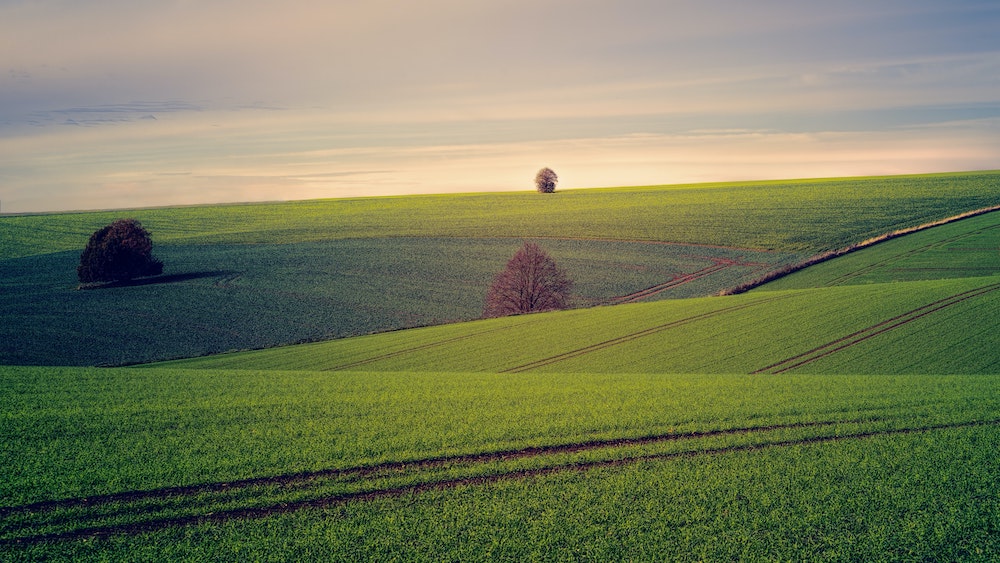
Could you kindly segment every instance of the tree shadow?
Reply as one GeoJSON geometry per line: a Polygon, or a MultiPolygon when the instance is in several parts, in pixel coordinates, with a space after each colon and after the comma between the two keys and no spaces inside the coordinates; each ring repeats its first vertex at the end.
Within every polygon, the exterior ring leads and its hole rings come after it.
{"type": "Polygon", "coordinates": [[[218,278],[222,280],[235,278],[240,272],[228,270],[213,271],[193,272],[154,276],[130,280],[126,280],[91,284],[80,284],[77,289],[84,290],[89,290],[140,286],[176,283],[198,279],[209,278],[218,278]]]}

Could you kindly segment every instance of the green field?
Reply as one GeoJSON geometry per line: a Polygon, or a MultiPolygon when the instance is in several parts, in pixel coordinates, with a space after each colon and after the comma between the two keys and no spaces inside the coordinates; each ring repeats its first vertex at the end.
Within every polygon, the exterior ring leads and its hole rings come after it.
{"type": "MultiPolygon", "coordinates": [[[[0,303],[0,315],[11,321],[0,327],[0,363],[22,365],[117,365],[364,334],[386,330],[469,320],[480,316],[489,282],[521,244],[514,239],[463,239],[426,237],[401,239],[350,239],[290,244],[161,246],[154,253],[169,265],[167,275],[146,285],[78,291],[74,273],[80,254],[68,252],[6,260],[0,286],[6,299],[0,303]]],[[[613,241],[551,240],[544,244],[575,281],[574,303],[578,306],[628,300],[630,295],[651,287],[669,286],[661,292],[644,297],[703,295],[717,291],[721,284],[734,285],[796,258],[794,254],[613,241]],[[685,276],[685,272],[709,271],[705,276],[685,276]]]]}
{"type": "Polygon", "coordinates": [[[1000,390],[997,378],[973,376],[733,376],[646,374],[551,374],[342,373],[157,369],[12,368],[5,374],[2,470],[5,506],[0,512],[0,556],[7,560],[54,558],[367,559],[405,558],[490,559],[494,557],[560,559],[579,549],[582,558],[725,558],[736,557],[890,559],[912,555],[941,559],[996,555],[997,493],[1000,390]]]}
{"type": "MultiPolygon", "coordinates": [[[[539,201],[536,194],[492,194],[142,211],[169,241],[155,248],[167,264],[188,264],[167,282],[78,292],[61,271],[76,264],[68,233],[101,215],[53,215],[53,236],[0,261],[2,290],[20,303],[5,305],[0,380],[0,561],[67,560],[436,560],[639,560],[996,561],[1000,556],[1000,223],[998,211],[910,234],[832,259],[737,296],[706,297],[717,289],[804,257],[890,231],[999,203],[998,173],[895,178],[568,191],[540,206],[571,204],[578,216],[560,216],[562,230],[584,232],[593,221],[593,236],[550,238],[543,242],[577,279],[581,309],[447,324],[286,346],[274,345],[333,334],[330,310],[377,320],[462,302],[461,285],[483,283],[520,243],[519,232],[545,233],[542,211],[507,208],[499,202],[539,201]],[[699,279],[630,304],[631,293],[736,259],[767,265],[719,268],[726,281],[699,279]],[[82,367],[101,358],[196,356],[225,346],[261,349],[127,367],[82,367]],[[12,365],[34,353],[26,342],[45,342],[51,358],[88,358],[74,367],[12,365]],[[637,198],[687,217],[690,238],[671,238],[684,228],[652,220],[654,209],[628,207],[637,198]],[[445,213],[431,202],[453,202],[454,222],[393,224],[392,214],[445,213]],[[152,330],[125,346],[114,323],[137,327],[137,318],[152,330]],[[478,214],[506,218],[476,228],[472,201],[502,207],[478,214]],[[80,308],[116,319],[67,326],[80,308]],[[321,211],[358,204],[341,227],[321,211]],[[613,212],[584,211],[584,195],[613,206],[613,212]],[[194,230],[183,218],[208,217],[212,232],[194,230]],[[724,225],[740,212],[750,223],[724,225]],[[241,213],[257,230],[232,222],[241,213]],[[436,277],[459,263],[452,279],[436,277]]],[[[463,319],[459,307],[439,320],[463,319]]],[[[462,306],[479,307],[480,294],[462,306]]]]}
{"type": "Polygon", "coordinates": [[[703,296],[745,283],[819,252],[839,248],[887,232],[1000,203],[999,172],[558,191],[554,194],[504,193],[356,199],[0,217],[0,319],[0,365],[121,365],[357,335],[479,318],[487,285],[525,238],[539,241],[576,282],[576,306],[703,296]],[[155,254],[165,261],[165,276],[140,287],[77,291],[75,265],[90,233],[122,215],[138,218],[152,233],[155,254]]]}
{"type": "Polygon", "coordinates": [[[1000,226],[994,212],[907,235],[809,268],[768,284],[762,288],[769,290],[889,282],[1000,275],[1000,247],[998,243],[1000,226]]]}
{"type": "Polygon", "coordinates": [[[915,374],[1000,374],[1000,221],[1000,213],[994,212],[908,235],[806,269],[747,294],[620,305],[482,321],[179,361],[170,365],[214,369],[281,369],[386,371],[644,373],[744,373],[801,371],[810,373],[915,374]],[[851,284],[829,287],[828,280],[852,280],[851,284]]]}

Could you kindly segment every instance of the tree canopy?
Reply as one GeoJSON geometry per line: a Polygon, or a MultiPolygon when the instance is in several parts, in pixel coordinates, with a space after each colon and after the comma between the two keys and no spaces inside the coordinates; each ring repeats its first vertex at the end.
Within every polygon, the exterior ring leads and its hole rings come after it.
{"type": "Polygon", "coordinates": [[[152,242],[148,233],[136,219],[119,219],[92,234],[82,254],[77,271],[80,282],[85,283],[124,281],[161,274],[164,266],[161,261],[152,256],[152,242]]]}
{"type": "Polygon", "coordinates": [[[546,167],[538,171],[535,178],[536,187],[539,192],[544,193],[554,193],[558,178],[556,174],[552,169],[546,167]]]}

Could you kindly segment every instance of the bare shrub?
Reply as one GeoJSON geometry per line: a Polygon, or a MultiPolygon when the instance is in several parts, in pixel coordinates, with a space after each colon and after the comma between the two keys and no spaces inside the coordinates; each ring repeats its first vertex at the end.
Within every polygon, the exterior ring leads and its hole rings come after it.
{"type": "Polygon", "coordinates": [[[504,270],[496,275],[488,291],[485,302],[483,316],[488,318],[533,312],[554,310],[567,308],[572,282],[548,254],[535,243],[527,242],[513,256],[508,262],[504,270]]]}

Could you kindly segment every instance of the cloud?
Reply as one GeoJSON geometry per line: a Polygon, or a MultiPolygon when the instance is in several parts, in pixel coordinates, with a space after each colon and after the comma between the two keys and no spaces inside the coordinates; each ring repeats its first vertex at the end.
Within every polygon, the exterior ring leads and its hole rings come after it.
{"type": "Polygon", "coordinates": [[[947,169],[988,164],[1000,99],[1000,5],[986,1],[889,0],[877,3],[855,0],[833,3],[788,1],[520,0],[470,2],[462,0],[307,0],[285,3],[262,0],[170,0],[161,2],[43,0],[0,3],[0,164],[5,209],[73,205],[204,200],[479,189],[521,187],[523,170],[558,163],[564,184],[595,185],[752,177],[923,170],[929,162],[947,169]],[[935,154],[931,147],[945,137],[955,141],[935,154]],[[849,141],[876,157],[848,150],[849,141]]]}
{"type": "Polygon", "coordinates": [[[275,131],[274,125],[248,117],[226,124],[222,135],[191,117],[167,119],[153,125],[166,125],[174,133],[155,136],[144,133],[142,122],[107,128],[74,129],[52,134],[30,147],[13,140],[0,141],[2,184],[21,188],[3,193],[5,210],[76,209],[238,201],[530,189],[533,172],[545,165],[558,171],[563,188],[802,177],[881,174],[998,168],[1000,149],[1000,116],[883,130],[793,132],[755,128],[682,130],[672,133],[623,134],[608,136],[579,136],[538,140],[513,139],[479,143],[459,138],[453,144],[435,144],[432,139],[395,138],[393,143],[366,143],[328,133],[324,123],[289,131],[281,138],[262,139],[262,132],[275,131]],[[42,167],[53,171],[43,176],[33,172],[42,167]]]}
{"type": "MultiPolygon", "coordinates": [[[[926,3],[890,3],[878,8],[859,2],[831,5],[818,3],[658,2],[627,0],[619,3],[553,1],[464,2],[444,0],[421,2],[358,1],[273,3],[264,1],[134,2],[105,0],[101,2],[42,1],[0,8],[0,33],[8,60],[39,89],[71,91],[86,106],[132,99],[236,99],[302,105],[385,107],[416,98],[429,104],[448,91],[521,98],[561,90],[625,87],[635,83],[689,84],[693,81],[737,75],[746,78],[746,68],[765,78],[777,69],[831,65],[896,57],[928,56],[919,49],[901,53],[896,39],[906,31],[865,29],[930,9],[926,3]]],[[[946,33],[939,43],[951,42],[951,54],[963,53],[960,40],[946,33]]],[[[910,40],[903,43],[912,49],[922,42],[910,40]]]]}

